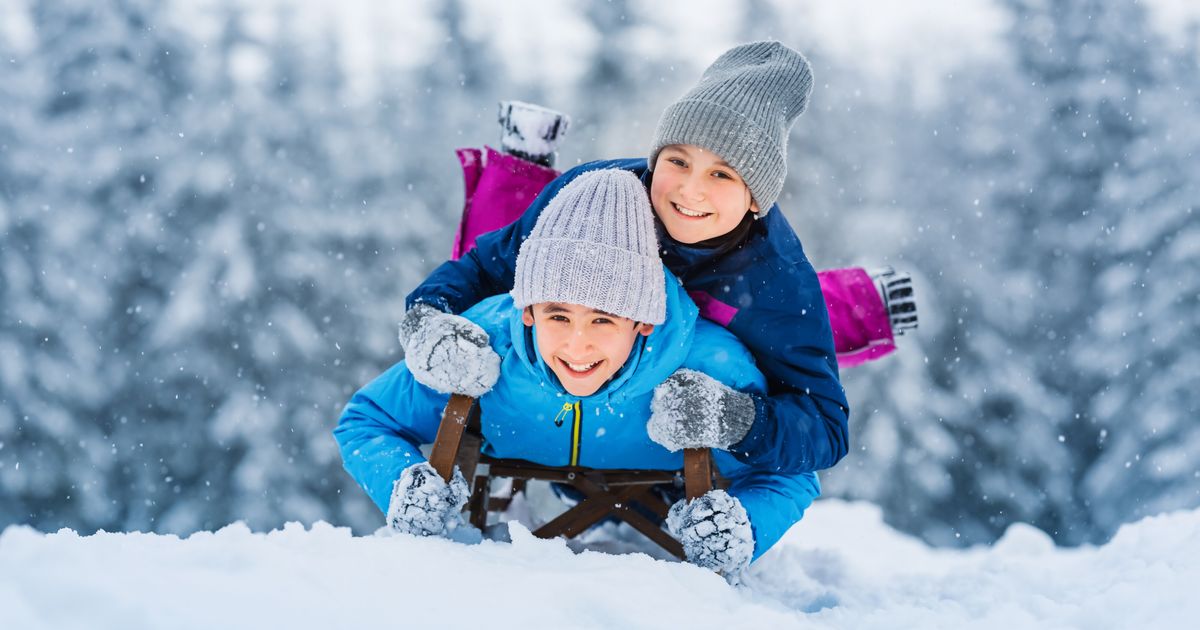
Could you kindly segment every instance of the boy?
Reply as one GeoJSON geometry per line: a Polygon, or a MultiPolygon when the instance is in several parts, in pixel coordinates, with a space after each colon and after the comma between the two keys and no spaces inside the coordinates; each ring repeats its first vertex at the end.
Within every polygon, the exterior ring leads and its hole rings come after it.
{"type": "MultiPolygon", "coordinates": [[[[584,174],[567,185],[551,200],[522,246],[510,295],[492,297],[464,314],[488,335],[496,386],[479,394],[484,452],[495,457],[523,459],[550,466],[574,465],[604,469],[679,469],[683,455],[669,451],[646,435],[651,407],[672,406],[680,401],[659,386],[667,377],[709,378],[735,390],[763,394],[766,382],[748,354],[730,333],[697,317],[699,310],[660,262],[652,212],[639,179],[624,170],[601,170],[584,174]]],[[[346,468],[385,513],[392,530],[421,535],[442,535],[467,500],[467,484],[459,473],[446,485],[423,459],[417,446],[433,442],[447,397],[415,382],[405,363],[399,363],[354,395],[335,430],[346,468]]],[[[776,542],[820,492],[814,473],[786,474],[750,467],[721,450],[714,451],[714,462],[731,484],[729,491],[715,490],[690,503],[678,502],[671,509],[667,527],[682,541],[688,561],[727,575],[736,574],[776,542]]],[[[716,411],[734,422],[738,415],[712,400],[716,411]]]]}
{"type": "Polygon", "coordinates": [[[512,288],[518,251],[550,199],[572,180],[596,169],[620,168],[639,176],[657,217],[663,262],[682,282],[706,318],[727,327],[750,350],[767,379],[767,394],[741,392],[705,376],[672,376],[660,386],[676,398],[675,404],[656,407],[647,427],[658,443],[671,450],[690,447],[728,448],[742,462],[764,470],[803,472],[831,467],[848,451],[848,405],[839,377],[829,319],[817,275],[782,212],[772,212],[785,178],[787,134],[793,122],[806,109],[813,79],[805,57],[777,42],[757,42],[732,48],[711,64],[695,87],[665,110],[651,143],[650,158],[587,163],[563,174],[549,185],[515,224],[481,236],[462,259],[445,263],[408,297],[409,308],[401,328],[401,341],[414,376],[437,391],[468,393],[484,391],[495,381],[486,333],[457,314],[484,298],[512,288]]]}

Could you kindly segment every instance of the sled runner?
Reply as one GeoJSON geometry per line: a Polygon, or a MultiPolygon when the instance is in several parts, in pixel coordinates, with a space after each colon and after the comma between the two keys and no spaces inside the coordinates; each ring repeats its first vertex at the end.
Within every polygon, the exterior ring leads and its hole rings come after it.
{"type": "Polygon", "coordinates": [[[566,537],[573,538],[605,519],[611,518],[623,521],[675,556],[684,559],[682,544],[644,514],[643,510],[665,521],[670,507],[652,488],[664,484],[684,487],[687,500],[697,498],[722,483],[712,464],[710,451],[703,449],[685,449],[683,469],[678,471],[644,470],[600,470],[574,466],[549,467],[522,460],[492,458],[482,454],[479,424],[479,408],[472,397],[454,394],[447,403],[429,461],[443,479],[449,481],[456,464],[472,489],[465,511],[469,522],[481,530],[486,527],[489,513],[506,511],[516,493],[523,491],[528,481],[539,480],[563,484],[574,488],[583,498],[567,511],[532,532],[540,538],[566,537]],[[513,480],[509,496],[492,496],[491,481],[505,478],[513,480]]]}

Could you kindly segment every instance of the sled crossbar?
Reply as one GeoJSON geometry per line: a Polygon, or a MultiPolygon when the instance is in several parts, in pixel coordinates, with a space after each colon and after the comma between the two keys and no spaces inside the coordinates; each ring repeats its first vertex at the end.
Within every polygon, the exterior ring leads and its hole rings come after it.
{"type": "Polygon", "coordinates": [[[565,537],[571,539],[607,517],[623,521],[677,557],[684,558],[682,544],[640,511],[639,507],[665,521],[670,506],[651,490],[658,485],[683,483],[688,500],[704,495],[715,486],[710,452],[706,449],[684,449],[684,468],[679,471],[644,470],[601,470],[575,466],[552,467],[521,460],[493,458],[480,453],[479,408],[474,398],[455,393],[447,403],[430,458],[430,465],[448,482],[456,463],[472,489],[470,498],[465,508],[470,523],[481,530],[486,526],[489,513],[507,509],[514,495],[523,490],[530,479],[570,485],[584,497],[580,502],[532,533],[541,538],[565,537]],[[491,496],[490,483],[495,477],[512,479],[511,491],[508,496],[491,496]]]}

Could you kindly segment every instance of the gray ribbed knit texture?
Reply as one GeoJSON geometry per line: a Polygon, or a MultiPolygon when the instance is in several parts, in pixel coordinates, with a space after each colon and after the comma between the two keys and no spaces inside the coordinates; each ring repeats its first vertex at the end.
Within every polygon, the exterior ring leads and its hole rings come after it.
{"type": "Polygon", "coordinates": [[[531,233],[521,246],[516,265],[514,287],[511,293],[517,308],[544,302],[578,304],[643,323],[660,324],[665,320],[665,278],[659,254],[652,211],[645,188],[637,176],[622,170],[600,170],[582,174],[560,190],[541,213],[531,233]]]}
{"type": "Polygon", "coordinates": [[[738,46],[722,54],[703,74],[698,84],[663,112],[651,145],[649,165],[652,170],[661,148],[674,144],[691,144],[710,150],[730,164],[746,182],[763,216],[776,202],[782,190],[786,174],[788,133],[796,118],[806,109],[812,89],[812,75],[808,61],[799,53],[778,42],[764,41],[738,46]]]}

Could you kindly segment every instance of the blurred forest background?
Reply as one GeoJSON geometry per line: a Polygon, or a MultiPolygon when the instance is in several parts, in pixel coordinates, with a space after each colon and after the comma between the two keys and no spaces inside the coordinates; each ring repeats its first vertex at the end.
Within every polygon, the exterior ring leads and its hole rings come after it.
{"type": "Polygon", "coordinates": [[[321,519],[371,532],[383,519],[343,471],[330,431],[351,392],[402,357],[395,337],[405,294],[448,254],[463,196],[453,148],[497,141],[496,101],[513,97],[566,111],[575,119],[558,164],[641,155],[659,114],[728,45],[771,36],[807,53],[818,76],[813,102],[792,135],[784,209],[817,267],[890,264],[914,273],[923,325],[891,358],[843,373],[852,404],[850,456],[824,476],[826,494],[876,501],[892,524],[938,545],[986,544],[1016,520],[1034,524],[1065,545],[1103,541],[1121,524],[1151,513],[1200,505],[1200,88],[1197,26],[1175,20],[1167,30],[1154,6],[1127,0],[1002,0],[951,5],[992,25],[987,45],[975,50],[909,32],[892,38],[899,50],[848,51],[823,26],[817,3],[501,3],[403,2],[365,20],[357,32],[295,3],[230,0],[0,0],[0,525],[188,533],[243,520],[256,530],[321,519]]]}

